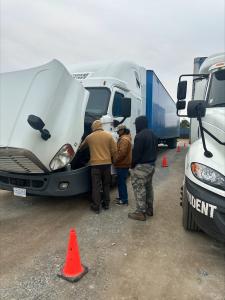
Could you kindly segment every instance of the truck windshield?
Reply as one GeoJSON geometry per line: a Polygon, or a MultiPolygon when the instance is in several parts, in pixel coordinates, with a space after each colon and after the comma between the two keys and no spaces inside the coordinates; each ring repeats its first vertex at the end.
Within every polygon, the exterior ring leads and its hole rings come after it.
{"type": "Polygon", "coordinates": [[[85,88],[90,92],[88,103],[86,109],[86,115],[92,115],[100,117],[101,116],[106,114],[108,109],[109,99],[110,101],[110,95],[111,93],[109,89],[107,88],[87,87],[89,88],[85,88]]]}
{"type": "Polygon", "coordinates": [[[211,107],[221,106],[225,106],[225,70],[221,70],[216,72],[212,75],[211,82],[209,90],[207,99],[208,101],[208,106],[211,107]]]}

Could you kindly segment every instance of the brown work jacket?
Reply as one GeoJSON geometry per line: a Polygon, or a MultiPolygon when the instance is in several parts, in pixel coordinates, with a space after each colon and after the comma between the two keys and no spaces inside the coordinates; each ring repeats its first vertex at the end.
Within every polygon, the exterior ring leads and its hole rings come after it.
{"type": "Polygon", "coordinates": [[[117,158],[115,163],[114,166],[118,168],[129,168],[131,167],[132,155],[132,150],[131,135],[129,134],[123,134],[119,139],[117,143],[117,158]]]}
{"type": "Polygon", "coordinates": [[[90,151],[90,165],[94,166],[95,165],[104,165],[111,164],[115,161],[117,153],[117,147],[116,143],[114,139],[110,133],[105,131],[101,128],[99,128],[94,131],[94,132],[87,136],[83,143],[81,144],[81,148],[86,147],[88,146],[90,151]]]}

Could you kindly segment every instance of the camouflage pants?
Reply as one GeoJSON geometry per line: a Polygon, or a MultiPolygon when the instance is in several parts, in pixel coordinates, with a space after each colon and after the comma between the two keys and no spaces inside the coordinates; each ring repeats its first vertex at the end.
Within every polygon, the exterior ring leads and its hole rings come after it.
{"type": "Polygon", "coordinates": [[[135,168],[131,170],[131,181],[133,188],[134,193],[136,200],[137,211],[146,212],[146,208],[147,209],[153,212],[153,202],[154,196],[152,182],[153,175],[155,171],[155,167],[149,164],[137,164],[135,168]]]}

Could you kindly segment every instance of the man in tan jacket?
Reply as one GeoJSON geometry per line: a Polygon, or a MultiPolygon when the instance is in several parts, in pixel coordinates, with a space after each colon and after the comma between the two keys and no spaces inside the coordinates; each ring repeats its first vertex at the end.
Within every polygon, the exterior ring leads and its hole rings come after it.
{"type": "Polygon", "coordinates": [[[131,167],[132,157],[132,147],[130,131],[125,125],[122,124],[118,126],[119,141],[118,139],[117,146],[118,150],[117,157],[116,161],[114,165],[116,169],[117,173],[118,181],[118,192],[119,196],[117,200],[118,200],[116,204],[119,205],[128,205],[128,195],[126,181],[128,174],[129,168],[131,167]]]}
{"type": "Polygon", "coordinates": [[[101,187],[103,190],[103,200],[102,207],[105,209],[109,209],[110,197],[111,167],[112,162],[115,160],[117,153],[117,146],[115,141],[110,133],[103,130],[102,125],[100,120],[95,120],[92,125],[92,133],[86,137],[82,144],[80,148],[89,147],[90,153],[91,176],[92,180],[92,200],[91,209],[97,213],[99,213],[101,208],[101,187]]]}

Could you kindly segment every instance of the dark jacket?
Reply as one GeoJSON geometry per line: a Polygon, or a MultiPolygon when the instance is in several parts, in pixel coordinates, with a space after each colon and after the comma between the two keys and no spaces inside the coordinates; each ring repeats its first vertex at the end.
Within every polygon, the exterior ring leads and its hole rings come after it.
{"type": "Polygon", "coordinates": [[[144,116],[140,116],[135,120],[136,132],[137,133],[135,137],[133,150],[132,157],[132,167],[135,167],[135,165],[140,164],[149,163],[154,165],[157,157],[157,139],[152,130],[148,128],[148,122],[146,117],[144,116]]]}

